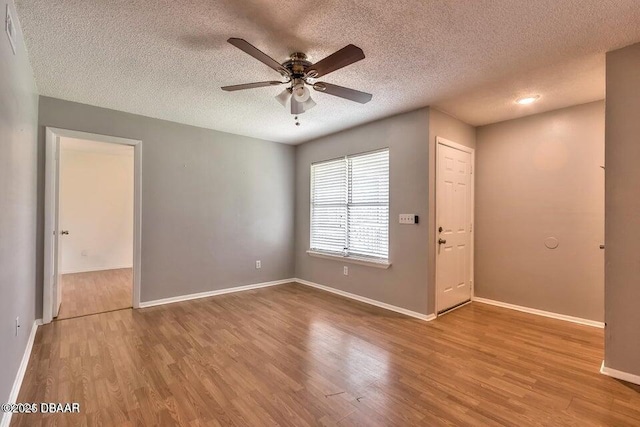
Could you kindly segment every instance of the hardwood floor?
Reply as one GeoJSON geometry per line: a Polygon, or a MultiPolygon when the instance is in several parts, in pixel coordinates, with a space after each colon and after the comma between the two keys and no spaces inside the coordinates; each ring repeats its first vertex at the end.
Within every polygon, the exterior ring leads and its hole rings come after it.
{"type": "Polygon", "coordinates": [[[600,375],[603,334],[601,330],[476,303],[472,303],[428,323],[300,285],[292,284],[137,310],[124,310],[52,323],[39,328],[18,402],[80,402],[81,414],[14,415],[13,426],[83,425],[296,426],[334,425],[347,426],[468,425],[539,426],[640,426],[640,388],[600,375]]]}
{"type": "Polygon", "coordinates": [[[65,319],[132,307],[132,290],[133,282],[132,269],[126,268],[82,273],[66,274],[62,276],[62,302],[57,320],[65,319]]]}

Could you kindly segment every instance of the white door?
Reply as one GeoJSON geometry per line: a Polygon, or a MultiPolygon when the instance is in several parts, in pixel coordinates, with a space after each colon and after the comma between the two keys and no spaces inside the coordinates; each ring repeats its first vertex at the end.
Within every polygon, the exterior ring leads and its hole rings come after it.
{"type": "Polygon", "coordinates": [[[48,127],[46,133],[45,172],[45,235],[44,244],[45,250],[44,269],[43,320],[46,324],[58,315],[61,299],[61,287],[59,263],[61,252],[61,239],[59,223],[59,168],[60,160],[59,156],[60,138],[48,127]]]}
{"type": "Polygon", "coordinates": [[[61,291],[62,285],[61,268],[62,248],[65,232],[61,230],[60,219],[60,199],[59,195],[61,162],[62,162],[60,148],[60,138],[56,138],[55,145],[55,172],[54,176],[55,182],[54,186],[55,190],[55,206],[54,213],[55,217],[54,258],[53,262],[54,270],[54,278],[53,285],[54,289],[53,314],[54,318],[58,316],[60,307],[62,300],[62,295],[61,291]]]}
{"type": "Polygon", "coordinates": [[[455,144],[438,139],[437,149],[436,184],[436,303],[438,313],[470,300],[471,296],[472,264],[472,214],[473,210],[472,183],[472,155],[470,149],[462,148],[454,148],[455,144]]]}

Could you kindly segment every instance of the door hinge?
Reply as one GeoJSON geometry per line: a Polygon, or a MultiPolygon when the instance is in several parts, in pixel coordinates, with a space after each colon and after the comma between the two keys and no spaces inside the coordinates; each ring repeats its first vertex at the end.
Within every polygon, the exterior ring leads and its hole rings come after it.
{"type": "Polygon", "coordinates": [[[471,223],[470,226],[470,232],[473,232],[473,223],[471,223]]]}

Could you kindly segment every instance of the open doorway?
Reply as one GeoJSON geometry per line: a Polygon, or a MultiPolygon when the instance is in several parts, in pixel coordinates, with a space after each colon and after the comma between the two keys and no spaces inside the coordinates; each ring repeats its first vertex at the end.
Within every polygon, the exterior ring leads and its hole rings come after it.
{"type": "Polygon", "coordinates": [[[61,227],[59,247],[60,253],[60,280],[61,296],[57,318],[62,319],[132,307],[134,164],[133,146],[61,137],[59,161],[59,222],[61,227]]]}
{"type": "Polygon", "coordinates": [[[139,141],[58,129],[47,128],[47,147],[45,221],[45,272],[43,321],[47,323],[54,319],[65,319],[138,306],[139,297],[140,223],[140,148],[139,141]]]}

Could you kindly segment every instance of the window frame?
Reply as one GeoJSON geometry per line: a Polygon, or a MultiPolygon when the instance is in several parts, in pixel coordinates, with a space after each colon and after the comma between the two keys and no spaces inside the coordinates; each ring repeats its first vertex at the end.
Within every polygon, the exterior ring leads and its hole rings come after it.
{"type": "Polygon", "coordinates": [[[313,233],[314,199],[314,166],[339,160],[344,160],[347,169],[346,182],[346,195],[345,200],[346,216],[345,221],[346,225],[345,236],[345,240],[348,249],[349,245],[349,208],[351,197],[350,191],[351,181],[351,175],[349,172],[349,159],[356,157],[364,156],[381,152],[388,152],[389,161],[389,182],[390,180],[390,151],[389,147],[384,147],[379,149],[351,154],[311,163],[310,166],[309,195],[309,248],[306,252],[310,256],[327,259],[340,260],[351,263],[371,266],[386,269],[391,266],[390,237],[391,214],[390,209],[391,202],[390,187],[390,181],[388,190],[387,239],[387,257],[385,258],[354,254],[350,254],[347,248],[346,253],[341,253],[311,248],[312,237],[313,233]]]}

